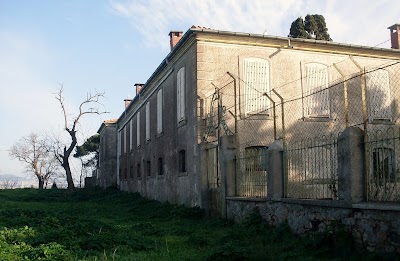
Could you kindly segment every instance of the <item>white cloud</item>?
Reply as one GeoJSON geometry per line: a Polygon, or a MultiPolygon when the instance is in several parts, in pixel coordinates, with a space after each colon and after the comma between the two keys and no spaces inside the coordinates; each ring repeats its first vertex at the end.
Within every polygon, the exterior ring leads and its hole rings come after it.
{"type": "MultiPolygon", "coordinates": [[[[192,1],[167,0],[163,1],[154,0],[143,1],[134,0],[125,2],[111,1],[110,5],[116,13],[128,19],[133,28],[141,35],[143,45],[168,49],[168,40],[167,35],[170,30],[180,29],[185,31],[192,25],[198,25],[223,30],[256,33],[262,34],[266,30],[268,34],[280,36],[287,36],[292,21],[296,18],[308,14],[321,14],[325,16],[330,35],[335,41],[372,46],[382,42],[389,38],[387,27],[397,22],[400,17],[400,11],[397,0],[393,0],[365,2],[361,0],[335,1],[309,1],[303,0],[273,1],[255,0],[251,1],[237,0],[228,0],[216,1],[212,0],[192,1]]],[[[390,47],[388,43],[381,47],[390,47]]]]}

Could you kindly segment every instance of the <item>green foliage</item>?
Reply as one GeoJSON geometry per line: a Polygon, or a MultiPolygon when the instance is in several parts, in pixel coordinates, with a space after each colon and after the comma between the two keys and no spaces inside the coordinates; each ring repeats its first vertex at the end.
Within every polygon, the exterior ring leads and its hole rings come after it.
{"type": "Polygon", "coordinates": [[[84,164],[86,166],[92,166],[96,165],[99,156],[100,136],[99,134],[95,134],[87,139],[81,146],[76,146],[75,149],[75,153],[72,157],[78,158],[85,157],[83,156],[94,155],[88,159],[84,164]]]}
{"type": "Polygon", "coordinates": [[[239,241],[232,241],[219,245],[212,250],[209,256],[207,256],[206,260],[209,261],[224,261],[222,260],[232,261],[247,260],[251,256],[252,250],[249,246],[245,246],[239,241]]]}
{"type": "Polygon", "coordinates": [[[319,40],[332,41],[328,32],[328,27],[327,29],[325,19],[322,15],[314,14],[313,15],[307,14],[304,21],[302,17],[297,18],[296,20],[292,22],[290,29],[289,37],[298,38],[314,39],[319,40]]]}
{"type": "Polygon", "coordinates": [[[298,17],[295,21],[293,21],[290,28],[290,32],[289,37],[298,38],[308,38],[308,34],[305,30],[304,25],[304,21],[302,17],[298,17]]]}
{"type": "Polygon", "coordinates": [[[265,222],[256,208],[241,224],[234,224],[231,220],[221,219],[209,219],[204,216],[204,210],[197,207],[191,208],[146,199],[137,194],[127,194],[114,189],[102,190],[77,190],[72,192],[64,190],[39,190],[20,189],[20,190],[0,190],[0,260],[152,260],[310,260],[315,260],[335,258],[354,258],[350,235],[343,230],[343,234],[329,232],[338,230],[336,225],[325,234],[319,234],[303,237],[293,235],[286,223],[274,229],[265,222]]]}

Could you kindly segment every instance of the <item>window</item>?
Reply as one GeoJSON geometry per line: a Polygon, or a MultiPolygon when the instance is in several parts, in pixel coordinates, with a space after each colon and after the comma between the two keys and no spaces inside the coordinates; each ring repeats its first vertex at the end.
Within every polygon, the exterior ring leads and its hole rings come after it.
{"type": "Polygon", "coordinates": [[[162,120],[163,114],[163,94],[162,89],[160,89],[157,94],[157,133],[160,134],[163,132],[163,128],[162,123],[163,125],[163,118],[162,120]]]}
{"type": "Polygon", "coordinates": [[[394,181],[395,177],[394,151],[392,149],[388,148],[380,147],[382,148],[375,148],[372,153],[373,169],[373,174],[372,176],[374,180],[373,184],[379,184],[381,185],[386,183],[387,182],[394,181]]]}
{"type": "Polygon", "coordinates": [[[164,174],[163,171],[163,161],[161,157],[159,158],[158,159],[158,175],[160,175],[160,176],[164,174]]]}
{"type": "Polygon", "coordinates": [[[124,180],[127,180],[127,170],[128,169],[124,168],[124,180]]]}
{"type": "Polygon", "coordinates": [[[127,132],[126,130],[127,126],[125,125],[123,129],[124,139],[123,145],[124,149],[124,154],[126,154],[127,150],[127,132]]]}
{"type": "Polygon", "coordinates": [[[254,146],[250,147],[246,147],[245,150],[245,154],[246,170],[251,171],[266,171],[267,169],[266,163],[267,151],[268,147],[264,146],[254,146]]]}
{"type": "Polygon", "coordinates": [[[121,181],[123,177],[122,176],[122,169],[119,169],[119,178],[121,181]]]}
{"type": "Polygon", "coordinates": [[[121,131],[118,131],[118,151],[120,157],[122,154],[122,138],[121,131]]]}
{"type": "Polygon", "coordinates": [[[145,109],[146,113],[146,140],[147,142],[150,141],[150,102],[147,102],[146,105],[145,109]]]}
{"type": "Polygon", "coordinates": [[[178,123],[184,120],[185,118],[185,69],[184,67],[180,69],[177,74],[177,119],[178,123]]]}
{"type": "Polygon", "coordinates": [[[179,153],[179,172],[186,172],[186,155],[185,150],[180,150],[179,153]]]}
{"type": "Polygon", "coordinates": [[[267,96],[263,95],[265,93],[270,94],[269,77],[269,65],[268,61],[262,59],[256,58],[246,58],[243,62],[244,87],[245,103],[245,114],[252,113],[261,113],[268,114],[268,110],[270,106],[270,101],[267,96]]]}
{"type": "Polygon", "coordinates": [[[147,161],[146,164],[146,168],[147,176],[151,176],[151,166],[150,161],[147,161]]]}
{"type": "Polygon", "coordinates": [[[329,117],[330,111],[330,105],[328,85],[328,71],[327,66],[322,64],[316,63],[307,63],[304,68],[305,70],[305,89],[303,90],[304,104],[304,111],[305,117],[321,117],[325,118],[329,117]]]}
{"type": "Polygon", "coordinates": [[[130,125],[129,123],[130,127],[130,151],[132,151],[133,147],[133,129],[132,118],[130,121],[130,125]]]}
{"type": "Polygon", "coordinates": [[[392,101],[390,92],[389,75],[388,71],[381,69],[373,71],[366,74],[367,95],[368,101],[368,110],[369,116],[371,120],[392,120],[392,111],[391,107],[392,101]]]}
{"type": "Polygon", "coordinates": [[[137,178],[141,178],[141,167],[139,162],[137,165],[137,178]]]}
{"type": "Polygon", "coordinates": [[[140,148],[140,112],[138,112],[137,115],[137,134],[136,132],[137,136],[137,148],[140,148]]]}
{"type": "Polygon", "coordinates": [[[130,179],[133,179],[133,167],[131,164],[129,173],[130,179]]]}

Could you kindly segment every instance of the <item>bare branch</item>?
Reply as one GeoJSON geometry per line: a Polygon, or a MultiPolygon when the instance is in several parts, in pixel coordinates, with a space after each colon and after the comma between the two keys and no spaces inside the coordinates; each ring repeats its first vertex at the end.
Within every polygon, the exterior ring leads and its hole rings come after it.
{"type": "Polygon", "coordinates": [[[70,142],[68,146],[64,146],[62,153],[59,146],[55,153],[55,157],[64,169],[65,171],[69,190],[75,188],[69,163],[69,158],[72,152],[77,144],[77,127],[81,119],[84,115],[91,114],[101,115],[108,112],[104,109],[104,105],[100,101],[100,99],[104,98],[106,94],[97,91],[93,94],[91,93],[87,93],[86,98],[78,107],[79,111],[77,116],[73,118],[72,125],[68,125],[68,116],[65,105],[63,91],[63,86],[64,85],[60,84],[61,87],[57,93],[55,93],[55,97],[60,104],[63,113],[66,132],[70,135],[70,142]],[[99,107],[101,107],[105,110],[100,110],[99,107]],[[89,105],[95,105],[94,107],[89,105]]]}

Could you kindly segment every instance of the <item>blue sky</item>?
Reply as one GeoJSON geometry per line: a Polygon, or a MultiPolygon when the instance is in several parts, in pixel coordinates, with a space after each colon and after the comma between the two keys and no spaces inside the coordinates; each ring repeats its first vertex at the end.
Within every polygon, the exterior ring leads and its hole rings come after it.
{"type": "Polygon", "coordinates": [[[95,133],[103,119],[117,118],[124,109],[123,98],[134,96],[134,83],[144,83],[169,52],[169,31],[174,30],[186,31],[193,24],[223,30],[287,36],[291,22],[299,16],[316,13],[324,15],[328,26],[329,32],[334,41],[371,46],[386,42],[378,47],[389,48],[389,31],[387,27],[395,23],[400,23],[400,11],[398,0],[376,1],[319,1],[293,0],[279,1],[255,0],[251,1],[241,0],[203,0],[199,1],[167,0],[130,1],[108,0],[56,0],[0,0],[0,123],[2,127],[0,135],[0,175],[10,174],[21,176],[27,175],[18,161],[9,159],[8,150],[19,138],[32,132],[60,132],[62,125],[61,111],[52,93],[56,92],[60,82],[64,85],[65,96],[69,113],[75,113],[79,102],[83,100],[87,92],[96,90],[106,93],[105,105],[110,114],[83,118],[80,135],[81,140],[95,133]]]}

